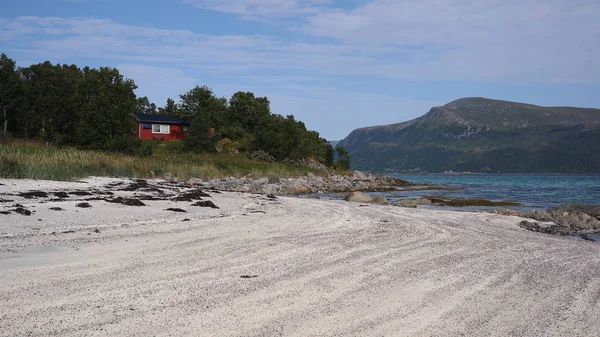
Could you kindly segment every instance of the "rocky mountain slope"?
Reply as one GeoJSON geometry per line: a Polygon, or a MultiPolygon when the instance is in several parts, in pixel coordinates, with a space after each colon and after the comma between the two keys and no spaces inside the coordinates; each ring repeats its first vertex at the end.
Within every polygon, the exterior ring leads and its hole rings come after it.
{"type": "Polygon", "coordinates": [[[534,105],[481,98],[462,98],[442,106],[433,108],[426,114],[413,120],[396,124],[356,129],[336,145],[350,151],[353,169],[390,172],[436,172],[451,171],[490,172],[545,172],[575,173],[600,172],[600,109],[565,107],[543,107],[534,105]]]}

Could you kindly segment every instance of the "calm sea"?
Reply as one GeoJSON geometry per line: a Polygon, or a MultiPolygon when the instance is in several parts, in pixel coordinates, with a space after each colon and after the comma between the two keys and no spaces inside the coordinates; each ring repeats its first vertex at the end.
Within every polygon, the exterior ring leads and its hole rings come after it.
{"type": "Polygon", "coordinates": [[[424,195],[446,195],[451,197],[470,198],[482,198],[496,201],[505,200],[519,201],[522,205],[520,209],[545,208],[559,206],[566,203],[579,203],[600,204],[600,175],[541,174],[414,174],[393,174],[393,176],[418,184],[430,184],[451,187],[464,188],[464,190],[449,191],[445,190],[437,191],[402,191],[381,193],[387,197],[393,199],[404,197],[416,197],[424,195]]]}

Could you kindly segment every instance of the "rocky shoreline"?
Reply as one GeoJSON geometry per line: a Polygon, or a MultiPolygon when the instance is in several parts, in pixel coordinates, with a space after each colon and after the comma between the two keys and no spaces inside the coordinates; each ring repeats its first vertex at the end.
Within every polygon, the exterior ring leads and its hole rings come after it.
{"type": "Polygon", "coordinates": [[[556,235],[578,235],[593,240],[586,235],[600,234],[600,205],[576,204],[565,204],[563,206],[546,210],[537,210],[525,212],[520,211],[503,209],[492,211],[495,213],[505,215],[511,215],[531,219],[535,221],[524,220],[519,223],[519,227],[532,231],[556,235]]]}
{"type": "Polygon", "coordinates": [[[295,195],[317,193],[336,193],[360,191],[368,192],[393,190],[397,187],[413,186],[414,184],[403,180],[383,175],[375,175],[358,171],[354,171],[352,176],[337,175],[333,174],[328,176],[319,176],[310,173],[303,177],[295,178],[264,177],[256,179],[248,177],[237,178],[233,177],[222,179],[216,179],[205,182],[197,178],[192,178],[187,182],[192,185],[202,185],[203,187],[222,191],[241,192],[268,194],[283,196],[286,195],[295,195]]]}
{"type": "MultiPolygon", "coordinates": [[[[192,185],[200,185],[204,188],[223,191],[254,193],[277,196],[310,194],[317,193],[348,193],[344,200],[354,202],[376,204],[415,208],[422,205],[445,206],[486,206],[491,207],[518,206],[519,202],[503,201],[496,202],[484,199],[444,199],[437,196],[401,199],[392,203],[384,197],[371,197],[365,192],[392,191],[399,187],[411,189],[420,187],[410,182],[384,175],[375,175],[355,170],[351,176],[336,175],[322,176],[311,174],[297,178],[288,178],[266,177],[255,179],[249,177],[217,179],[205,182],[194,177],[187,182],[192,185]]],[[[519,223],[520,227],[532,231],[556,235],[577,235],[600,234],[600,206],[590,205],[567,204],[561,207],[547,210],[522,211],[507,209],[495,209],[487,212],[528,218],[535,221],[525,220],[519,223]]],[[[427,189],[445,189],[442,187],[437,187],[428,186],[427,189]]]]}

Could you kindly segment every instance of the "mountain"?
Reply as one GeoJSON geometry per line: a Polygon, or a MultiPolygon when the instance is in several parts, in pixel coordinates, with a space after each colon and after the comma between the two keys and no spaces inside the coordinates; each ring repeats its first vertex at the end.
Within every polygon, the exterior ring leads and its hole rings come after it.
{"type": "Polygon", "coordinates": [[[350,153],[353,169],[383,172],[435,172],[452,171],[490,172],[557,173],[600,173],[600,109],[567,107],[543,107],[534,105],[481,98],[462,98],[439,107],[435,107],[421,117],[402,123],[356,129],[338,143],[336,147],[343,147],[350,153]]]}

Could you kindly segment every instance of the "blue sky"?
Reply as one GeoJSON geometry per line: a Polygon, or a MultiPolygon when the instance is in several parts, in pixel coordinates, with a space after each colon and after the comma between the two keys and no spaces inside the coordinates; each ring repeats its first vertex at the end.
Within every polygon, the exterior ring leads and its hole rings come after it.
{"type": "Polygon", "coordinates": [[[273,113],[293,114],[327,139],[338,140],[357,127],[401,122],[420,116],[436,105],[440,105],[461,97],[478,96],[546,105],[600,106],[600,3],[596,0],[487,0],[228,0],[132,1],[92,0],[4,0],[0,13],[0,50],[23,66],[48,60],[54,63],[117,67],[126,76],[134,79],[139,87],[137,93],[162,106],[168,97],[174,98],[196,85],[208,85],[219,96],[229,97],[239,89],[270,98],[273,113]]]}

